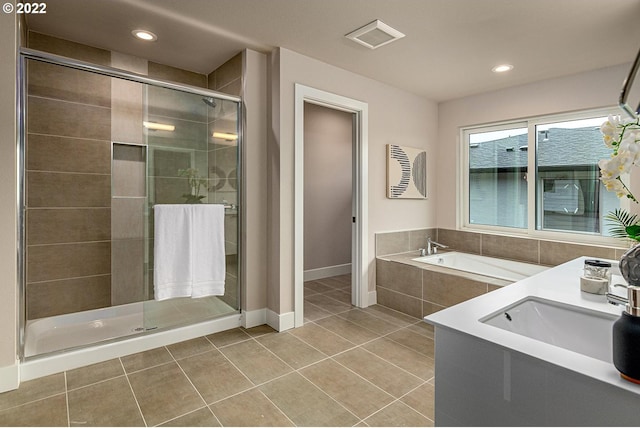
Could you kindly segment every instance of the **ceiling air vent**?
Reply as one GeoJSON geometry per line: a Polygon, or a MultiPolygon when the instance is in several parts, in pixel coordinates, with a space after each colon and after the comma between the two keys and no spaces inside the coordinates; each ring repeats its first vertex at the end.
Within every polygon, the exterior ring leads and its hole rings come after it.
{"type": "Polygon", "coordinates": [[[405,37],[405,35],[379,20],[376,20],[344,36],[358,43],[371,49],[375,49],[399,39],[405,37]]]}

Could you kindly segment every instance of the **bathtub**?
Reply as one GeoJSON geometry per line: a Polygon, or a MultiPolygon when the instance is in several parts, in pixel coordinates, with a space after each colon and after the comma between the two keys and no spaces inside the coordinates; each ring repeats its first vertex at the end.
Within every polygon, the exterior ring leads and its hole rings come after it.
{"type": "Polygon", "coordinates": [[[412,259],[414,261],[448,268],[514,282],[534,275],[548,269],[548,267],[532,264],[501,259],[471,254],[457,252],[453,251],[440,254],[436,254],[412,259]]]}

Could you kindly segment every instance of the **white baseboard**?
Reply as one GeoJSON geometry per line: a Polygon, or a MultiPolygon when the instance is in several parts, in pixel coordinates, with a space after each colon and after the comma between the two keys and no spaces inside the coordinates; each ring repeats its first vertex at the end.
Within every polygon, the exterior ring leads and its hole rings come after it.
{"type": "Polygon", "coordinates": [[[294,312],[290,312],[283,314],[278,314],[273,311],[267,309],[267,324],[279,332],[291,329],[295,327],[295,321],[294,312]]]}
{"type": "Polygon", "coordinates": [[[267,308],[256,310],[242,312],[242,326],[245,328],[250,328],[265,324],[270,326],[279,332],[293,328],[294,328],[294,312],[291,312],[283,314],[279,314],[267,308]]]}
{"type": "Polygon", "coordinates": [[[351,263],[346,264],[338,265],[314,269],[306,270],[304,272],[304,281],[310,281],[329,277],[347,274],[351,273],[352,269],[351,263]]]}
{"type": "Polygon", "coordinates": [[[250,311],[242,311],[242,326],[245,328],[250,328],[265,324],[267,323],[267,319],[266,308],[250,311]]]}
{"type": "Polygon", "coordinates": [[[20,384],[20,373],[19,360],[13,365],[4,367],[0,367],[0,393],[9,391],[14,390],[18,388],[20,384]]]}
{"type": "Polygon", "coordinates": [[[373,290],[375,291],[370,291],[368,294],[368,304],[369,306],[376,305],[377,303],[377,291],[373,290]]]}

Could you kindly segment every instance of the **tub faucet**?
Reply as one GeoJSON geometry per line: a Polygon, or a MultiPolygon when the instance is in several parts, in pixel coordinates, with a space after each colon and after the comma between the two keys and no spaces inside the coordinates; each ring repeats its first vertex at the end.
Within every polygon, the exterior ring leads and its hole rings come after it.
{"type": "Polygon", "coordinates": [[[431,237],[426,237],[428,238],[427,243],[427,254],[429,255],[436,254],[437,252],[437,248],[439,247],[445,249],[449,247],[432,240],[431,237]]]}

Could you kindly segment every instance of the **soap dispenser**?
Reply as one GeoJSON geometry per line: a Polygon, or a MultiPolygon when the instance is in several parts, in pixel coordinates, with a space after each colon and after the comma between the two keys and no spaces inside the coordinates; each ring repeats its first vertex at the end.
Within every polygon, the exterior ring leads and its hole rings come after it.
{"type": "Polygon", "coordinates": [[[640,286],[630,286],[628,288],[628,302],[621,316],[613,325],[613,363],[623,379],[627,380],[634,383],[640,384],[640,286]]]}

